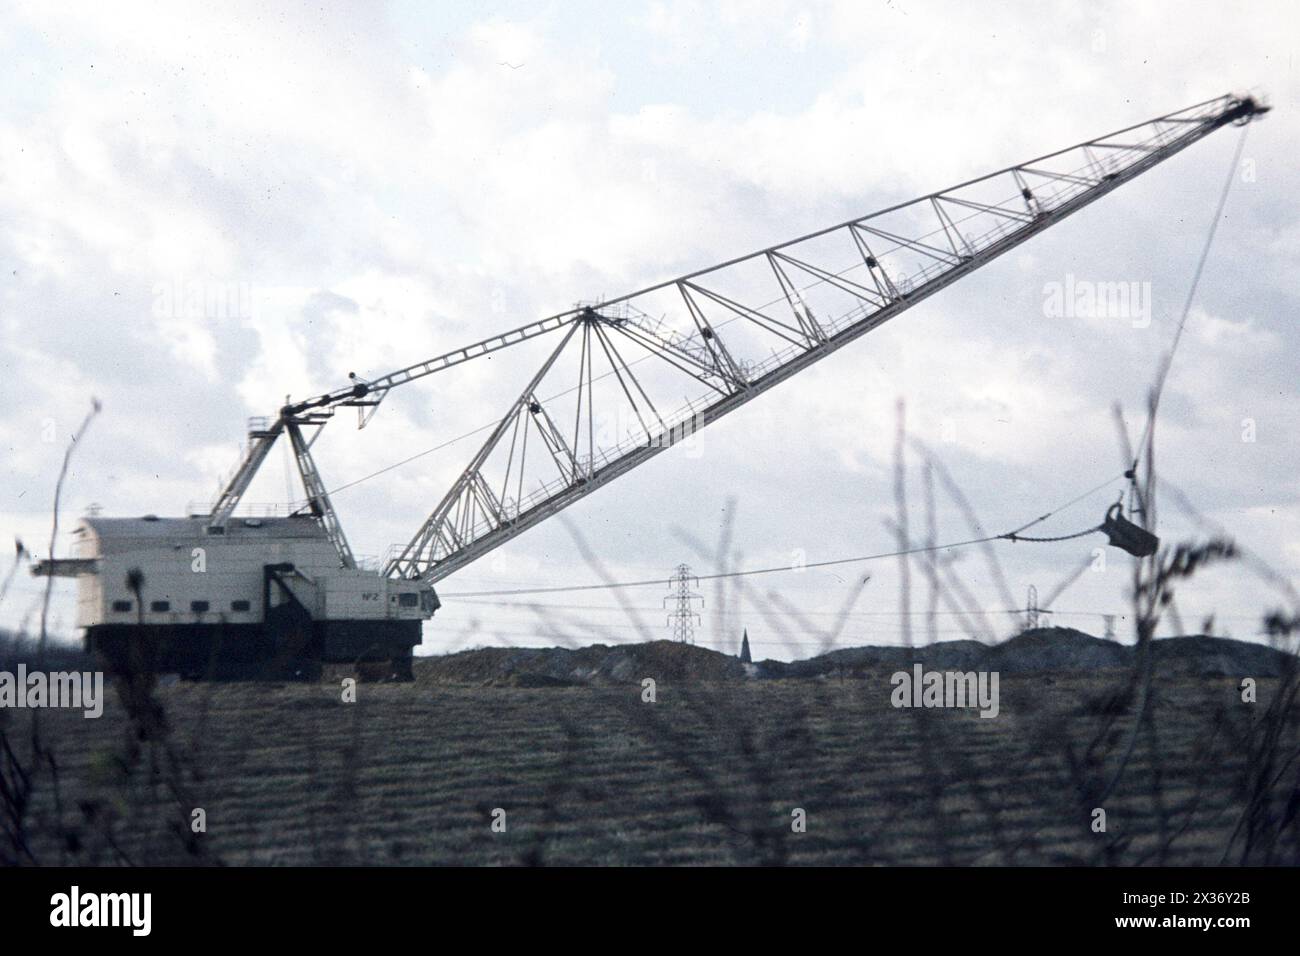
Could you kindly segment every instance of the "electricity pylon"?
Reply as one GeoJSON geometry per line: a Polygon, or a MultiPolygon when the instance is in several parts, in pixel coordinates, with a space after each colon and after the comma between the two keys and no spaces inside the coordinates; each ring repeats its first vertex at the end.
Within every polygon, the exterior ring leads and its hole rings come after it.
{"type": "Polygon", "coordinates": [[[673,578],[668,582],[673,593],[663,599],[666,607],[669,601],[674,602],[672,610],[667,619],[674,641],[690,644],[694,644],[694,626],[701,618],[695,610],[695,601],[699,601],[702,609],[704,597],[692,590],[692,586],[698,587],[698,579],[693,576],[689,565],[681,564],[676,567],[673,578]]]}

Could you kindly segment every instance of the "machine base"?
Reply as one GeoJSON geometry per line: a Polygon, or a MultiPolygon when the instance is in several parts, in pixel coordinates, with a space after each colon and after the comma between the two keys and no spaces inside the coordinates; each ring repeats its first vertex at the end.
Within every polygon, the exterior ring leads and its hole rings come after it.
{"type": "Polygon", "coordinates": [[[252,624],[97,625],[86,629],[85,644],[88,651],[100,657],[111,673],[177,673],[188,679],[231,680],[318,680],[325,664],[351,665],[363,680],[411,680],[412,651],[421,639],[421,621],[314,621],[289,631],[252,624]]]}

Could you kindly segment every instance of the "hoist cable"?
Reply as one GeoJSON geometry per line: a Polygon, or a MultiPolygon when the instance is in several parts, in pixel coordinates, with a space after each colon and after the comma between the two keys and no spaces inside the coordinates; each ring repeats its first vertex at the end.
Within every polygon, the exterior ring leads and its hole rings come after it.
{"type": "Polygon", "coordinates": [[[1249,124],[1245,124],[1238,140],[1233,157],[1211,224],[1192,279],[1172,344],[1161,365],[1151,400],[1150,410],[1141,440],[1137,445],[1128,477],[1131,481],[1136,482],[1136,470],[1149,440],[1155,421],[1162,392],[1183,334],[1195,297],[1237,170],[1244,147],[1249,124]]]}

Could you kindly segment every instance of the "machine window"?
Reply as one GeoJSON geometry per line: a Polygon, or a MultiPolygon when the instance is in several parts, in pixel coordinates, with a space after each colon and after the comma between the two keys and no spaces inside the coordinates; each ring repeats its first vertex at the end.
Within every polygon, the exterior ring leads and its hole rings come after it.
{"type": "Polygon", "coordinates": [[[125,600],[117,600],[112,602],[112,611],[117,612],[128,612],[132,610],[132,602],[125,600]]]}
{"type": "Polygon", "coordinates": [[[401,593],[399,596],[399,606],[404,607],[417,607],[419,604],[419,594],[413,593],[401,593]]]}
{"type": "Polygon", "coordinates": [[[190,606],[192,612],[199,613],[207,612],[211,606],[207,600],[196,600],[191,602],[190,606]]]}
{"type": "Polygon", "coordinates": [[[170,610],[170,601],[159,600],[157,601],[152,601],[150,605],[150,610],[153,612],[166,612],[170,610]]]}
{"type": "Polygon", "coordinates": [[[233,600],[231,606],[232,611],[237,612],[248,612],[251,607],[249,600],[233,600]]]}

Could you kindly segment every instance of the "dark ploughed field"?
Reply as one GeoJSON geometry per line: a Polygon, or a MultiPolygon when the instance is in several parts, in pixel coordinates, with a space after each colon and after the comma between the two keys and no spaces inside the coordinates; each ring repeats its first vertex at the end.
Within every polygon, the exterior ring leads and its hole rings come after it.
{"type": "MultiPolygon", "coordinates": [[[[102,720],[67,712],[42,712],[40,730],[59,768],[58,799],[47,781],[36,790],[27,827],[31,851],[39,862],[286,864],[1191,864],[1299,862],[1295,755],[1300,732],[1294,711],[1269,710],[1284,680],[1260,672],[1257,703],[1243,703],[1233,660],[1158,668],[1141,723],[1142,692],[1130,693],[1131,666],[1023,672],[1007,657],[1000,682],[1000,714],[985,720],[973,709],[895,709],[889,702],[895,664],[856,654],[821,668],[744,670],[731,658],[679,644],[561,651],[483,650],[419,661],[414,684],[359,684],[356,703],[343,703],[339,681],[308,685],[167,683],[156,691],[169,726],[165,742],[135,746],[122,704],[111,693],[102,720]],[[191,834],[194,808],[206,812],[207,833],[191,834]],[[656,679],[656,702],[642,701],[645,677],[656,679]],[[1105,810],[1106,832],[1093,832],[1094,809],[1105,810]],[[794,832],[795,809],[805,812],[806,832],[794,832]],[[504,810],[505,832],[492,830],[496,809],[504,810]]],[[[12,739],[23,742],[31,713],[10,711],[12,739]]]]}

